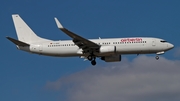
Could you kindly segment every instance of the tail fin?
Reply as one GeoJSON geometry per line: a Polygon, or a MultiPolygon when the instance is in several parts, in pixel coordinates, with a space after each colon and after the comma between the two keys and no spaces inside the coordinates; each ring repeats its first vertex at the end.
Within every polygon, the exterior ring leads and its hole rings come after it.
{"type": "Polygon", "coordinates": [[[13,20],[17,35],[19,41],[21,41],[27,43],[32,43],[46,41],[51,41],[43,38],[41,38],[34,33],[31,29],[23,20],[18,14],[13,14],[15,15],[12,15],[13,20]]]}

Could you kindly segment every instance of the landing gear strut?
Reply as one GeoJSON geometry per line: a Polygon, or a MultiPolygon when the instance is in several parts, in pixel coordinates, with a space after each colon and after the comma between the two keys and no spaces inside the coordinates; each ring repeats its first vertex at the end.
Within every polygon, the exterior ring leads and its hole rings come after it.
{"type": "Polygon", "coordinates": [[[154,57],[156,58],[157,61],[159,58],[159,56],[154,57]]]}

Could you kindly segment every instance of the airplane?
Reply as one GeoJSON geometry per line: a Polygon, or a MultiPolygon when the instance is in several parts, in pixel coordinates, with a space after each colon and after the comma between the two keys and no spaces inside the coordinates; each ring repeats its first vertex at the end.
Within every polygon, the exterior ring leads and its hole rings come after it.
{"type": "Polygon", "coordinates": [[[60,30],[73,39],[71,40],[65,40],[55,41],[39,37],[33,31],[24,21],[18,14],[13,14],[12,17],[14,24],[18,40],[10,37],[5,37],[8,39],[16,45],[19,50],[21,50],[32,53],[49,56],[62,57],[78,57],[83,58],[90,61],[92,65],[96,65],[96,58],[100,58],[102,60],[106,62],[117,62],[121,61],[121,55],[130,54],[156,54],[156,59],[158,60],[159,59],[159,55],[163,54],[174,47],[174,45],[170,43],[163,39],[150,37],[139,37],[117,38],[109,38],[87,39],[81,36],[74,33],[63,27],[56,17],[54,18],[57,26],[60,30]]]}

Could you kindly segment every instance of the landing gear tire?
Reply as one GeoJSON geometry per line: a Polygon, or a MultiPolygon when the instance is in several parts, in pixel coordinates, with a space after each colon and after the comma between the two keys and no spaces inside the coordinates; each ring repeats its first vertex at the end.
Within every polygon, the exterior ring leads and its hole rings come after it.
{"type": "Polygon", "coordinates": [[[159,56],[154,57],[156,58],[157,61],[159,58],[159,56]]]}
{"type": "Polygon", "coordinates": [[[93,66],[96,65],[96,61],[94,60],[92,60],[91,63],[93,66]]]}
{"type": "Polygon", "coordinates": [[[90,62],[91,60],[91,63],[93,66],[96,65],[96,61],[94,60],[96,60],[96,56],[95,56],[92,54],[87,57],[87,58],[90,62]]]}
{"type": "Polygon", "coordinates": [[[92,55],[90,55],[86,58],[90,61],[93,59],[92,55]]]}

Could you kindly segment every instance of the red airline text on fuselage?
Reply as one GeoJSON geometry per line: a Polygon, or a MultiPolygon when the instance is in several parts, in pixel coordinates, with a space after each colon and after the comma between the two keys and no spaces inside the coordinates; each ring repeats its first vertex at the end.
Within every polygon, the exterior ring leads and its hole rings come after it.
{"type": "Polygon", "coordinates": [[[138,42],[142,41],[142,38],[125,38],[121,39],[121,42],[138,42]]]}

